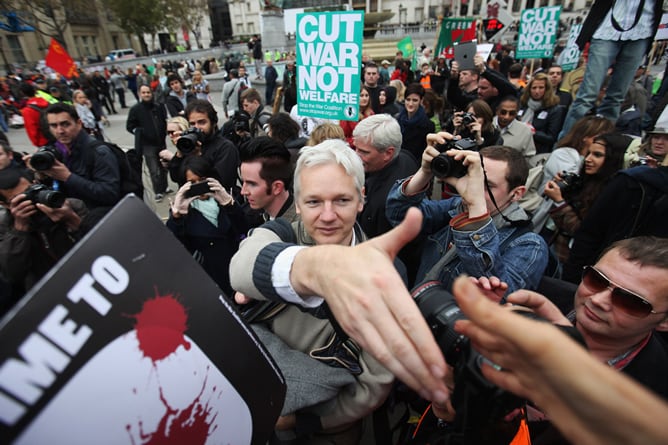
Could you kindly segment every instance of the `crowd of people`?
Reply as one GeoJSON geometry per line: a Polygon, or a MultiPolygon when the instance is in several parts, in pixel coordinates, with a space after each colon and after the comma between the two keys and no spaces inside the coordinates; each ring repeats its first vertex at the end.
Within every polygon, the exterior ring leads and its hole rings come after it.
{"type": "MultiPolygon", "coordinates": [[[[627,430],[647,423],[634,410],[652,407],[662,419],[668,416],[668,348],[661,333],[668,330],[668,225],[668,117],[665,79],[655,92],[639,57],[628,66],[607,61],[608,77],[591,49],[580,89],[563,80],[565,73],[553,60],[517,61],[508,47],[466,69],[425,47],[415,68],[399,51],[393,64],[363,56],[358,120],[334,121],[302,115],[298,109],[295,60],[288,61],[281,81],[258,36],[249,45],[258,75],[250,80],[243,64],[228,67],[218,116],[205,75],[218,69],[215,61],[94,72],[68,84],[56,79],[10,77],[3,86],[20,100],[25,129],[37,152],[24,156],[14,153],[6,136],[0,142],[0,302],[6,312],[128,192],[133,170],[145,162],[156,202],[170,197],[166,226],[237,307],[286,376],[287,396],[270,444],[360,443],[366,418],[388,414],[389,404],[412,390],[408,410],[430,405],[435,422],[404,442],[417,444],[421,435],[451,436],[454,443],[634,443],[661,443],[666,438],[665,422],[633,435],[627,430]],[[116,107],[129,108],[125,129],[134,135],[134,155],[119,153],[104,131],[106,116],[117,113],[116,107]],[[587,353],[552,326],[510,313],[518,307],[529,308],[539,318],[561,327],[588,349],[587,353]],[[501,387],[524,399],[505,410],[491,410],[501,387]],[[641,109],[636,127],[621,117],[628,108],[641,109]],[[477,417],[473,407],[490,409],[475,429],[465,422],[477,417]],[[469,360],[465,336],[469,337],[481,360],[469,360]],[[627,408],[620,412],[600,394],[603,390],[627,408]],[[532,442],[517,442],[524,426],[532,442]],[[473,387],[479,378],[486,382],[484,391],[473,387]],[[252,86],[263,79],[265,94],[252,86]],[[137,99],[132,106],[126,99],[126,90],[137,99]]],[[[623,10],[602,14],[597,0],[587,21],[592,46],[622,41],[621,50],[644,54],[651,34],[623,10]],[[613,35],[600,29],[617,17],[624,26],[613,35]]],[[[373,422],[377,442],[393,433],[381,422],[373,422]]],[[[647,7],[637,14],[658,24],[647,7]]]]}

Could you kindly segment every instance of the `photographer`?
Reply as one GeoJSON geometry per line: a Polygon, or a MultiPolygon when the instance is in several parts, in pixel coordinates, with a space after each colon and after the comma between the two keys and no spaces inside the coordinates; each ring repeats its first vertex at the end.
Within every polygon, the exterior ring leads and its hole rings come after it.
{"type": "Polygon", "coordinates": [[[485,147],[503,144],[503,140],[500,135],[500,131],[493,126],[493,112],[489,105],[482,99],[477,99],[468,104],[465,112],[456,112],[446,126],[446,130],[456,136],[460,136],[464,139],[473,139],[476,143],[479,149],[485,147]]]}
{"type": "Polygon", "coordinates": [[[229,120],[224,123],[220,131],[222,137],[230,141],[240,150],[243,145],[251,139],[250,124],[251,117],[248,113],[242,110],[236,110],[229,120]]]}
{"type": "Polygon", "coordinates": [[[235,204],[234,199],[216,178],[217,173],[203,157],[191,156],[184,161],[187,182],[179,189],[174,198],[166,225],[197,260],[209,275],[228,296],[232,296],[233,292],[230,284],[228,268],[230,260],[238,248],[240,239],[248,230],[241,208],[235,204]]]}
{"type": "Polygon", "coordinates": [[[12,301],[0,303],[0,312],[4,313],[38,281],[79,239],[81,222],[87,211],[82,202],[76,199],[66,200],[62,193],[51,190],[39,184],[31,185],[18,168],[11,167],[0,170],[0,240],[0,272],[2,279],[11,284],[13,288],[12,301]]]}
{"type": "Polygon", "coordinates": [[[556,226],[556,230],[552,239],[559,261],[563,263],[567,261],[569,255],[572,237],[600,193],[612,176],[623,167],[624,154],[632,138],[616,133],[607,133],[596,137],[588,147],[583,164],[578,174],[559,173],[553,180],[547,182],[544,189],[544,195],[553,202],[550,215],[556,226]]]}
{"type": "MultiPolygon", "coordinates": [[[[185,184],[186,180],[184,161],[188,156],[201,156],[211,164],[218,174],[221,184],[227,190],[233,189],[237,190],[238,170],[240,163],[238,149],[233,143],[219,135],[216,126],[218,119],[217,114],[212,104],[207,101],[196,99],[189,103],[184,112],[190,128],[183,133],[170,135],[178,138],[176,142],[177,151],[169,161],[170,178],[181,187],[185,184]]],[[[160,155],[166,159],[169,155],[163,150],[160,155]]]]}
{"type": "Polygon", "coordinates": [[[427,235],[416,279],[417,284],[427,279],[442,281],[448,289],[456,277],[462,273],[478,277],[493,275],[508,283],[510,291],[523,288],[533,289],[537,286],[547,264],[548,252],[544,240],[529,230],[528,215],[516,204],[525,192],[528,165],[521,153],[508,147],[494,146],[485,148],[479,152],[457,149],[448,144],[454,137],[448,133],[443,132],[427,136],[428,146],[423,152],[421,165],[415,175],[394,185],[387,198],[386,215],[393,227],[401,222],[410,207],[417,206],[424,215],[422,234],[427,235]],[[451,165],[451,172],[440,172],[444,181],[455,188],[461,196],[439,201],[428,200],[426,195],[434,177],[433,162],[437,157],[436,166],[451,165]]]}

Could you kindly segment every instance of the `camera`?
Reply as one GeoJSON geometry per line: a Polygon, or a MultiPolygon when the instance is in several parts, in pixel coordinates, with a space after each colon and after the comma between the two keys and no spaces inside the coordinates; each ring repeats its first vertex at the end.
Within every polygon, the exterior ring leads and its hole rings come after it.
{"type": "Polygon", "coordinates": [[[237,110],[232,117],[233,125],[235,132],[250,132],[250,115],[246,112],[241,110],[237,110]]]}
{"type": "Polygon", "coordinates": [[[475,122],[476,122],[476,116],[470,112],[466,112],[461,115],[462,122],[461,125],[466,127],[467,126],[475,122]]]}
{"type": "Polygon", "coordinates": [[[198,182],[191,185],[191,186],[184,194],[185,197],[188,198],[195,196],[199,196],[204,195],[210,192],[210,187],[207,181],[198,182]]]}
{"type": "Polygon", "coordinates": [[[35,204],[40,203],[51,208],[61,208],[66,198],[65,194],[61,192],[49,189],[49,188],[42,184],[33,184],[23,192],[26,197],[35,204]]]}
{"type": "Polygon", "coordinates": [[[649,165],[652,158],[651,158],[647,156],[641,156],[636,160],[632,162],[631,161],[630,167],[642,166],[649,165]]]}
{"type": "Polygon", "coordinates": [[[467,172],[467,167],[463,165],[463,161],[458,161],[444,152],[451,149],[462,150],[477,150],[478,148],[475,140],[466,137],[465,139],[451,140],[443,144],[438,144],[434,147],[441,153],[431,161],[431,169],[435,176],[439,178],[452,177],[459,178],[465,176],[467,172]]]}
{"type": "MultiPolygon", "coordinates": [[[[516,432],[519,422],[517,418],[511,423],[505,421],[505,415],[522,406],[527,401],[500,388],[486,379],[481,370],[482,364],[488,361],[472,347],[470,339],[454,330],[455,321],[467,319],[458,306],[454,297],[440,281],[429,281],[421,284],[412,290],[411,294],[421,313],[425,319],[447,363],[453,368],[455,387],[451,398],[452,404],[458,414],[455,420],[455,432],[464,434],[464,441],[455,443],[473,443],[478,444],[509,443],[516,432]],[[502,434],[510,435],[507,441],[500,440],[502,434]]],[[[555,325],[580,344],[585,345],[582,337],[575,328],[555,325]]],[[[533,313],[525,310],[516,310],[518,314],[537,320],[546,321],[533,313]]]]}
{"type": "Polygon", "coordinates": [[[48,145],[39,148],[30,158],[30,164],[35,170],[40,171],[44,171],[52,168],[56,161],[63,161],[62,155],[56,147],[52,145],[48,145]]]}
{"type": "Polygon", "coordinates": [[[576,173],[563,171],[561,175],[561,180],[556,182],[561,190],[562,194],[571,194],[581,189],[583,185],[583,181],[581,176],[576,173]]]}
{"type": "Polygon", "coordinates": [[[179,138],[176,142],[176,145],[178,149],[183,155],[187,155],[194,151],[197,146],[198,142],[202,143],[204,139],[204,134],[199,128],[195,127],[191,127],[183,132],[179,138]]]}

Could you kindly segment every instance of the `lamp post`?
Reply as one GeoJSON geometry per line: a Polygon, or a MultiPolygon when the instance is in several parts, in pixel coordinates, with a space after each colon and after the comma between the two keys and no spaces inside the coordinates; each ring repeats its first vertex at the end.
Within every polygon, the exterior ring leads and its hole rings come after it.
{"type": "Polygon", "coordinates": [[[402,11],[403,6],[400,2],[399,7],[399,27],[401,28],[402,11]]]}

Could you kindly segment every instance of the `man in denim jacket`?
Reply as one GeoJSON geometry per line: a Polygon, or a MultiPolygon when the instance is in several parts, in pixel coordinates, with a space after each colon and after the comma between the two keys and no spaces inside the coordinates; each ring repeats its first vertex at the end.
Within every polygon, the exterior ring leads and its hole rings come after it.
{"type": "Polygon", "coordinates": [[[516,204],[526,191],[524,186],[528,173],[528,166],[521,153],[508,147],[492,146],[478,152],[454,149],[447,150],[444,154],[456,161],[463,163],[465,174],[443,178],[445,182],[454,187],[461,196],[438,201],[426,199],[428,190],[434,175],[431,168],[432,160],[440,154],[434,145],[442,144],[453,137],[448,132],[429,135],[427,139],[429,144],[423,153],[421,165],[415,175],[395,184],[388,195],[386,213],[388,220],[395,226],[401,223],[408,209],[414,205],[423,212],[422,233],[427,235],[415,283],[437,279],[450,288],[458,275],[465,273],[473,277],[496,276],[508,284],[508,291],[536,288],[547,265],[548,249],[543,239],[528,229],[528,215],[516,204]]]}

